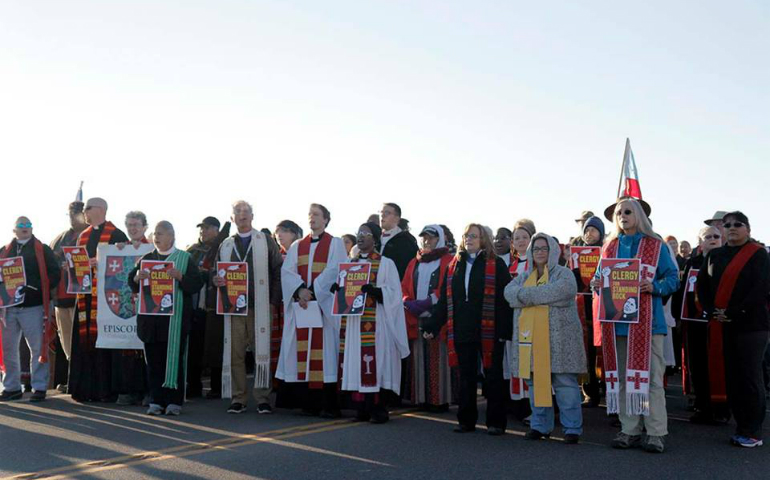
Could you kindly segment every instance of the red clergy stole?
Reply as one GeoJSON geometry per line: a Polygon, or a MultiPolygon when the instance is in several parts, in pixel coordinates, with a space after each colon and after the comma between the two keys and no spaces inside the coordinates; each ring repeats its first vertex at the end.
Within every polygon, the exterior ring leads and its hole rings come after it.
{"type": "MultiPolygon", "coordinates": [[[[717,403],[727,402],[723,345],[723,324],[713,318],[708,321],[707,331],[708,347],[709,386],[711,401],[717,403]]],[[[731,297],[740,274],[752,256],[762,247],[754,242],[747,242],[738,252],[729,263],[722,274],[717,289],[714,301],[714,306],[719,309],[727,309],[731,297]]]]}
{"type": "MultiPolygon", "coordinates": [[[[95,344],[98,328],[96,320],[97,304],[97,278],[92,269],[92,289],[91,294],[77,294],[77,315],[76,319],[79,336],[79,341],[81,346],[86,349],[90,349],[95,344]]],[[[116,227],[110,222],[105,222],[99,235],[99,244],[108,244],[116,227]]],[[[80,235],[77,242],[78,246],[86,247],[93,232],[93,227],[89,225],[80,235]]]]}
{"type": "MultiPolygon", "coordinates": [[[[319,389],[323,387],[323,328],[296,328],[297,342],[297,381],[308,381],[310,389],[319,389]]],[[[320,237],[313,258],[312,265],[310,265],[310,252],[312,241],[311,234],[299,241],[298,248],[297,272],[304,281],[308,283],[308,274],[310,270],[310,281],[308,287],[326,268],[332,236],[325,232],[320,237]]]]}

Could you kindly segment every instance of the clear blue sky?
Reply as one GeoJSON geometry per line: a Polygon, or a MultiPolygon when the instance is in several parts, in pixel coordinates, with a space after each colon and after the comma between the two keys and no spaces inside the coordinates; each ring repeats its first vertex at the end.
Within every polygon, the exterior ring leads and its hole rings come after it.
{"type": "Polygon", "coordinates": [[[231,201],[243,197],[256,205],[256,226],[272,228],[285,217],[306,225],[307,204],[321,201],[332,210],[332,234],[350,233],[386,200],[399,203],[416,230],[426,223],[446,223],[457,232],[470,221],[509,228],[518,217],[532,217],[539,229],[566,239],[577,232],[573,219],[585,208],[598,213],[614,200],[626,136],[631,138],[645,199],[651,203],[656,231],[693,240],[702,222],[716,210],[741,209],[752,219],[754,236],[770,242],[766,198],[770,150],[770,61],[770,4],[761,1],[603,2],[424,2],[161,1],[108,2],[74,1],[4,2],[0,10],[0,153],[5,171],[0,229],[9,240],[16,215],[31,216],[38,236],[47,241],[66,227],[66,208],[82,178],[87,196],[100,195],[110,202],[109,217],[121,226],[126,210],[143,209],[152,222],[165,218],[176,225],[180,244],[195,240],[195,224],[205,215],[228,216],[231,201]]]}

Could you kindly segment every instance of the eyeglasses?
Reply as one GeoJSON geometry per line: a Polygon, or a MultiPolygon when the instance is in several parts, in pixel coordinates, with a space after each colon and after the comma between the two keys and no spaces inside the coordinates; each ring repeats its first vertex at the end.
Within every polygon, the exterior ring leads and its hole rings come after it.
{"type": "Polygon", "coordinates": [[[706,240],[719,239],[721,238],[721,235],[717,234],[711,234],[713,235],[708,235],[704,236],[705,241],[706,240]]]}
{"type": "Polygon", "coordinates": [[[734,227],[736,228],[740,228],[747,225],[742,222],[735,221],[737,222],[735,222],[730,223],[730,222],[722,224],[725,229],[729,229],[734,227]]]}
{"type": "Polygon", "coordinates": [[[626,210],[620,210],[616,212],[616,215],[619,216],[622,214],[628,215],[632,215],[633,213],[633,211],[629,209],[624,209],[626,210]]]}
{"type": "Polygon", "coordinates": [[[16,224],[16,228],[32,228],[32,223],[30,222],[21,222],[16,224]]]}
{"type": "Polygon", "coordinates": [[[364,231],[360,231],[356,233],[358,237],[362,237],[373,236],[373,233],[364,231]]]}
{"type": "Polygon", "coordinates": [[[476,234],[465,234],[464,237],[467,240],[474,240],[479,238],[480,237],[476,234]]]}
{"type": "Polygon", "coordinates": [[[543,252],[547,252],[549,251],[549,247],[545,246],[546,247],[533,247],[532,249],[533,253],[543,252]]]}

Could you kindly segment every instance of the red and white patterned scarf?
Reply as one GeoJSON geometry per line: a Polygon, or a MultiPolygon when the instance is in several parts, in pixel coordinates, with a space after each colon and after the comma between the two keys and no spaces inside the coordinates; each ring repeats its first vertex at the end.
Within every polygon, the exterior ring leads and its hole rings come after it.
{"type": "MultiPolygon", "coordinates": [[[[624,381],[626,382],[626,414],[631,415],[649,415],[649,397],[653,307],[652,294],[643,292],[640,296],[639,322],[629,325],[628,336],[626,369],[624,381]]],[[[620,383],[614,322],[603,322],[601,326],[608,415],[619,413],[619,397],[620,383]]],[[[660,241],[652,237],[644,236],[640,242],[636,257],[640,259],[642,266],[641,279],[653,281],[658,264],[661,248],[660,241]]],[[[602,248],[602,258],[617,258],[619,240],[615,238],[602,248]]]]}

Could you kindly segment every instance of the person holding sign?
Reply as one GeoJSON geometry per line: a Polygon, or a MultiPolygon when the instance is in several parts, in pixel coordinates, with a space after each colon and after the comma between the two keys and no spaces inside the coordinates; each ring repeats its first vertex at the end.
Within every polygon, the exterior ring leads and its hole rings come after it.
{"type": "MultiPolygon", "coordinates": [[[[66,293],[66,282],[60,281],[56,291],[55,306],[55,315],[57,327],[63,358],[58,353],[56,359],[56,366],[55,383],[59,383],[57,387],[63,393],[67,391],[67,381],[71,351],[71,342],[76,299],[76,295],[66,293]]],[[[76,245],[79,235],[87,226],[83,215],[84,203],[80,200],[75,200],[68,205],[68,215],[70,223],[70,228],[62,232],[51,242],[50,246],[63,268],[66,261],[62,247],[76,245]]],[[[82,198],[82,188],[80,194],[79,198],[82,198]]]]}
{"type": "MultiPolygon", "coordinates": [[[[637,259],[641,265],[641,272],[637,275],[640,295],[638,301],[627,301],[617,315],[638,318],[636,323],[613,322],[601,317],[602,342],[608,413],[618,413],[623,428],[612,442],[614,448],[625,449],[642,446],[642,430],[647,430],[646,442],[643,446],[647,452],[664,452],[664,437],[668,434],[666,405],[663,379],[665,370],[664,343],[667,327],[663,309],[662,298],[673,293],[679,286],[678,269],[661,237],[653,231],[647,214],[639,200],[623,196],[608,211],[615,226],[602,250],[602,259],[637,259]]],[[[595,295],[604,288],[604,269],[601,265],[591,283],[595,295]]],[[[598,304],[594,305],[594,313],[598,316],[598,304]]]]}
{"type": "Polygon", "coordinates": [[[751,239],[749,218],[738,210],[726,214],[723,218],[723,227],[727,234],[727,245],[709,251],[699,272],[696,285],[699,298],[708,319],[709,377],[710,392],[713,400],[716,387],[724,383],[727,401],[737,424],[735,434],[730,441],[735,445],[749,448],[763,445],[762,426],[766,412],[766,402],[762,366],[763,356],[767,345],[770,322],[767,303],[770,290],[770,258],[763,247],[751,239]]]}
{"type": "MultiPolygon", "coordinates": [[[[415,258],[409,263],[402,284],[404,304],[406,311],[407,330],[412,354],[411,362],[414,373],[411,388],[411,403],[432,411],[447,411],[451,398],[451,371],[448,364],[445,329],[440,338],[426,339],[419,334],[419,325],[429,317],[433,305],[438,302],[446,270],[453,257],[446,246],[444,230],[439,224],[425,226],[419,235],[422,240],[422,247],[415,258]]],[[[507,238],[504,243],[510,248],[510,242],[507,238]]]]}
{"type": "Polygon", "coordinates": [[[112,350],[95,348],[98,330],[97,317],[98,300],[97,295],[97,267],[98,263],[96,251],[99,244],[114,244],[128,241],[126,235],[111,222],[106,221],[107,203],[103,198],[95,197],[87,200],[85,207],[85,219],[89,227],[84,230],[78,238],[77,245],[86,248],[92,267],[92,294],[78,294],[72,336],[68,391],[75,401],[93,401],[116,402],[117,396],[112,384],[112,350]]]}
{"type": "MultiPolygon", "coordinates": [[[[695,399],[694,406],[696,411],[690,418],[690,422],[709,425],[726,423],[731,418],[723,387],[722,394],[712,397],[710,393],[709,376],[709,357],[708,322],[697,294],[697,275],[704,264],[704,260],[711,251],[722,246],[723,241],[719,229],[714,226],[709,226],[701,229],[698,235],[699,241],[698,253],[686,260],[682,285],[679,291],[672,299],[674,312],[685,312],[681,317],[684,351],[683,385],[691,383],[695,399]]],[[[716,342],[721,345],[721,338],[716,342]]]]}
{"type": "Polygon", "coordinates": [[[143,256],[134,269],[129,274],[129,283],[133,291],[139,292],[141,283],[151,278],[151,271],[141,266],[150,262],[170,262],[174,265],[166,272],[174,281],[173,300],[173,315],[152,315],[140,313],[137,317],[137,335],[144,344],[150,395],[150,402],[147,415],[180,415],[182,406],[185,386],[184,361],[193,312],[192,296],[198,292],[203,285],[197,265],[190,261],[190,256],[187,252],[174,248],[175,232],[172,224],[167,221],[161,221],[156,225],[153,236],[155,250],[143,256]]]}
{"type": "Polygon", "coordinates": [[[423,325],[424,337],[430,339],[438,335],[443,325],[447,324],[447,341],[449,365],[459,367],[460,376],[458,420],[455,433],[474,432],[478,415],[476,399],[480,357],[484,371],[485,389],[488,403],[486,424],[490,435],[502,435],[507,427],[506,408],[506,382],[503,375],[503,361],[506,341],[512,338],[512,309],[503,296],[505,287],[511,280],[505,262],[494,254],[491,239],[482,225],[473,223],[466,226],[457,254],[447,268],[439,301],[432,310],[432,315],[423,325]]]}
{"type": "MultiPolygon", "coordinates": [[[[258,405],[258,413],[268,414],[272,412],[269,398],[272,388],[271,367],[271,335],[274,309],[280,307],[281,293],[280,289],[282,260],[280,249],[271,236],[253,228],[253,208],[248,202],[241,200],[234,203],[231,219],[238,229],[236,234],[224,240],[220,246],[217,260],[225,262],[246,262],[248,266],[247,316],[224,315],[224,332],[222,374],[222,396],[233,400],[226,412],[233,414],[239,414],[245,411],[249,396],[246,372],[246,351],[249,346],[253,348],[255,363],[255,376],[253,393],[258,405]]],[[[212,277],[212,284],[218,288],[225,285],[225,280],[217,274],[212,277]]]]}
{"type": "Polygon", "coordinates": [[[597,374],[601,367],[597,362],[597,347],[601,344],[600,327],[598,320],[594,319],[590,291],[590,279],[595,271],[605,234],[605,227],[603,221],[598,217],[592,216],[585,219],[580,219],[583,226],[583,234],[571,248],[571,267],[576,280],[578,291],[576,298],[577,307],[584,333],[584,340],[588,364],[588,381],[583,384],[583,392],[587,398],[583,405],[587,407],[597,407],[601,399],[600,390],[601,380],[597,374]],[[593,267],[587,280],[583,273],[587,267],[593,267]],[[586,265],[580,260],[585,260],[586,265]],[[586,249],[588,253],[583,254],[586,249]],[[583,292],[590,292],[584,295],[583,292]],[[593,261],[595,256],[597,261],[593,261]]]}
{"type": "MultiPolygon", "coordinates": [[[[387,406],[388,395],[399,395],[401,387],[401,362],[409,353],[401,285],[396,265],[392,260],[379,254],[375,248],[380,239],[381,229],[376,223],[365,223],[359,227],[357,236],[358,256],[352,259],[353,263],[370,263],[369,282],[360,288],[366,296],[362,315],[347,315],[342,323],[344,327],[340,333],[342,341],[340,351],[342,355],[341,368],[342,373],[341,390],[353,392],[353,399],[357,406],[356,420],[380,424],[389,421],[387,406]]],[[[334,292],[340,287],[335,283],[329,291],[334,292]]]]}
{"type": "Polygon", "coordinates": [[[337,395],[339,342],[339,319],[332,316],[333,296],[329,289],[336,280],[337,266],[348,259],[342,241],[326,232],[330,219],[330,212],[323,205],[311,203],[308,214],[310,234],[292,244],[286,255],[281,272],[281,282],[285,320],[276,377],[284,382],[278,397],[279,406],[290,408],[301,407],[304,414],[329,418],[340,417],[337,395]],[[303,325],[299,322],[311,311],[315,312],[316,326],[303,325]]]}
{"type": "Polygon", "coordinates": [[[15,237],[8,245],[0,249],[0,256],[2,268],[0,276],[0,291],[7,292],[6,285],[17,281],[21,284],[12,286],[13,296],[4,296],[2,304],[4,319],[0,319],[0,335],[2,339],[2,358],[5,370],[2,376],[3,391],[0,395],[0,401],[16,400],[22,397],[20,377],[21,371],[19,348],[23,333],[30,351],[30,368],[33,393],[30,401],[37,402],[45,400],[49,377],[48,358],[48,348],[55,335],[55,328],[49,315],[51,291],[57,287],[61,274],[59,263],[52,250],[37,239],[32,232],[32,223],[28,218],[22,216],[17,219],[13,230],[15,237]],[[22,265],[15,261],[13,266],[5,267],[6,261],[14,257],[21,257],[22,265]]]}
{"type": "Polygon", "coordinates": [[[529,387],[532,412],[529,431],[525,438],[536,440],[549,436],[554,428],[554,409],[552,403],[552,388],[555,394],[565,435],[565,443],[573,444],[578,443],[582,430],[581,392],[578,383],[578,375],[586,372],[586,356],[583,341],[583,333],[574,299],[577,292],[575,277],[567,268],[558,265],[560,251],[558,243],[551,237],[543,233],[537,233],[533,238],[527,255],[532,261],[525,272],[513,280],[505,289],[505,298],[514,309],[513,322],[513,341],[508,351],[511,372],[518,377],[525,379],[529,387]]]}

